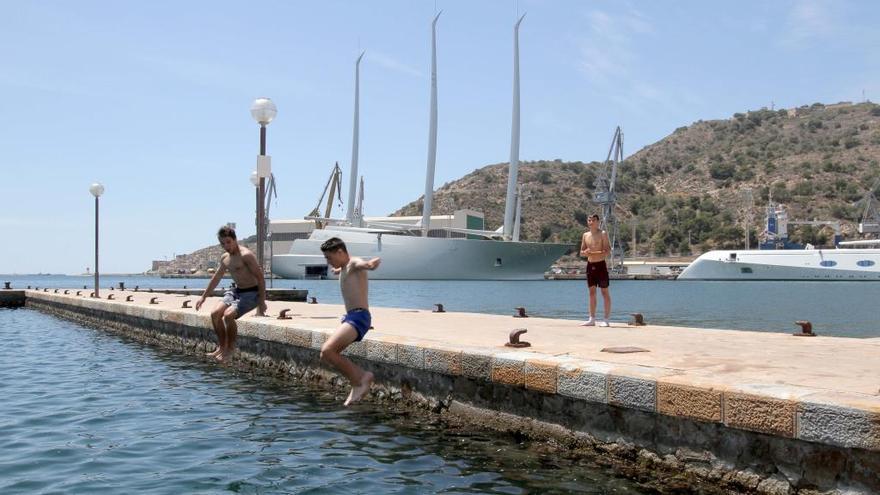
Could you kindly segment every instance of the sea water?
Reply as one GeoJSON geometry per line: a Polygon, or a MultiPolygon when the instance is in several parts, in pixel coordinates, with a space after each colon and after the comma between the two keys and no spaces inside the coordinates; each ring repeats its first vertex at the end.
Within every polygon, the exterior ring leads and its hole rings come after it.
{"type": "Polygon", "coordinates": [[[29,309],[0,309],[0,474],[0,494],[66,493],[77,494],[164,493],[338,493],[342,494],[431,493],[654,493],[648,487],[618,478],[594,459],[562,455],[548,446],[493,433],[448,428],[441,420],[413,416],[367,400],[349,409],[341,406],[342,397],[288,382],[244,374],[220,365],[145,345],[97,328],[87,327],[29,309]]]}

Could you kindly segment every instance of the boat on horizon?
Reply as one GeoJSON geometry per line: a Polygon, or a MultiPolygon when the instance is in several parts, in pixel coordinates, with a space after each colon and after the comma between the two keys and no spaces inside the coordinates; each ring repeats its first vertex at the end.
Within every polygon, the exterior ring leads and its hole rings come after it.
{"type": "MultiPolygon", "coordinates": [[[[431,93],[427,168],[423,211],[420,219],[393,217],[370,219],[363,216],[363,177],[358,191],[359,95],[359,68],[363,53],[356,59],[352,156],[346,219],[336,219],[309,215],[307,232],[283,232],[284,220],[270,225],[274,242],[277,233],[290,235],[289,253],[272,255],[271,272],[281,277],[296,279],[333,277],[319,246],[332,236],[342,239],[351,255],[365,258],[382,257],[382,267],[369,275],[371,279],[416,280],[544,280],[544,274],[556,260],[575,247],[568,244],[528,242],[520,241],[521,196],[517,187],[519,156],[519,59],[518,34],[522,16],[514,25],[514,60],[511,152],[504,224],[498,231],[484,230],[482,213],[470,214],[465,210],[455,227],[456,219],[432,217],[432,201],[437,135],[436,26],[440,13],[432,21],[432,54],[431,93]]],[[[336,183],[331,176],[330,197],[332,201],[336,183]]]]}

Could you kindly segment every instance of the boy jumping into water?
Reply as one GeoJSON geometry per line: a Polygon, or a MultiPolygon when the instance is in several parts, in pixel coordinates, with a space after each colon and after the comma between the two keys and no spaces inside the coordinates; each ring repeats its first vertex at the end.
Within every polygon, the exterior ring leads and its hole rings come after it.
{"type": "Polygon", "coordinates": [[[340,354],[351,342],[361,341],[371,326],[371,317],[368,306],[368,282],[366,270],[374,270],[380,265],[380,258],[374,258],[368,261],[350,256],[344,243],[341,239],[335,237],[327,240],[321,246],[322,252],[335,273],[339,275],[340,286],[346,310],[346,314],[337,330],[323,345],[321,349],[320,358],[341,371],[350,381],[352,388],[343,405],[347,406],[361,400],[369,390],[374,377],[373,373],[365,371],[340,354]]]}
{"type": "Polygon", "coordinates": [[[266,310],[265,283],[264,276],[254,253],[245,247],[238,244],[235,231],[231,227],[225,226],[218,230],[218,239],[225,252],[221,257],[219,266],[209,284],[195,306],[198,311],[219,283],[225,272],[229,271],[236,285],[234,289],[229,290],[211,312],[212,323],[218,339],[218,348],[208,355],[222,362],[234,351],[237,334],[236,319],[257,307],[257,315],[262,316],[266,310]]]}

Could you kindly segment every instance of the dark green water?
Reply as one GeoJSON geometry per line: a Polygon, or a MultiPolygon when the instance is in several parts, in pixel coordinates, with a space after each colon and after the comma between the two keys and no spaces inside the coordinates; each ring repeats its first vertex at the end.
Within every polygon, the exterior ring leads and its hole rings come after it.
{"type": "Polygon", "coordinates": [[[349,410],[341,407],[341,398],[286,383],[241,374],[223,367],[143,345],[97,329],[88,328],[28,309],[0,311],[0,494],[65,493],[80,494],[107,493],[372,493],[654,493],[631,482],[619,479],[589,458],[564,459],[548,447],[499,435],[448,429],[441,423],[413,417],[367,402],[349,410]]]}

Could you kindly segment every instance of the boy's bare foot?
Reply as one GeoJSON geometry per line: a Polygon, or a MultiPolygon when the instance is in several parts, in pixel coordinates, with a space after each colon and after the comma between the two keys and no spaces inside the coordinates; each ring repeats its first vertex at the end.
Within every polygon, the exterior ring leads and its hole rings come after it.
{"type": "Polygon", "coordinates": [[[366,372],[363,376],[359,385],[353,386],[348,397],[344,403],[346,407],[361,400],[369,391],[374,378],[373,372],[366,372]]]}

